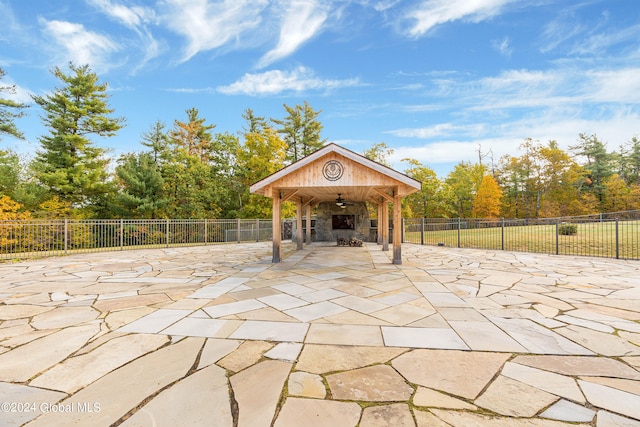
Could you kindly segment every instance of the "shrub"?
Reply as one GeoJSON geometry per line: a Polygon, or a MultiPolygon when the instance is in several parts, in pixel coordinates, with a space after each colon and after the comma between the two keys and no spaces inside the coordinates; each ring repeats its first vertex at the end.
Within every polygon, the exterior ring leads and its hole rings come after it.
{"type": "Polygon", "coordinates": [[[577,234],[577,226],[576,224],[566,223],[562,223],[558,228],[558,233],[561,235],[573,235],[577,234]]]}

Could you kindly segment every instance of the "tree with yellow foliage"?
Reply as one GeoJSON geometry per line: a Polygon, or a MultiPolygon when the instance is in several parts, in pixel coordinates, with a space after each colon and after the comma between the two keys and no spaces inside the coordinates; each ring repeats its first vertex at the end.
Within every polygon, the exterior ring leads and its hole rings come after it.
{"type": "Polygon", "coordinates": [[[482,180],[473,203],[472,213],[475,218],[500,218],[500,209],[502,197],[502,191],[494,178],[490,175],[486,175],[482,180]]]}

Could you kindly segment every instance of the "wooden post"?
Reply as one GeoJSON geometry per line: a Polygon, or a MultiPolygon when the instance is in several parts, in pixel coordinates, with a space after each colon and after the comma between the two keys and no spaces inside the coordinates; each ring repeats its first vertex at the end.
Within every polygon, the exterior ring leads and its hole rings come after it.
{"type": "Polygon", "coordinates": [[[402,264],[401,254],[402,232],[401,204],[401,196],[398,195],[397,188],[394,193],[393,210],[393,222],[394,226],[393,231],[393,264],[402,264]]]}
{"type": "Polygon", "coordinates": [[[276,263],[280,262],[281,236],[281,225],[280,210],[281,208],[280,203],[279,190],[275,190],[273,195],[272,202],[272,239],[273,243],[272,258],[272,262],[276,263]]]}
{"type": "Polygon", "coordinates": [[[383,203],[381,202],[377,204],[378,211],[377,224],[377,243],[378,245],[382,245],[383,239],[383,235],[382,231],[383,227],[383,220],[384,220],[382,212],[382,207],[383,203]]]}
{"type": "Polygon", "coordinates": [[[383,247],[383,251],[389,251],[389,212],[388,214],[389,203],[386,199],[382,202],[382,214],[383,218],[382,225],[382,231],[383,241],[382,243],[383,247]]]}
{"type": "Polygon", "coordinates": [[[306,244],[309,245],[311,244],[311,203],[308,203],[306,206],[306,244]]]}
{"type": "Polygon", "coordinates": [[[303,236],[302,213],[302,201],[296,201],[296,234],[297,250],[303,250],[303,236]]]}

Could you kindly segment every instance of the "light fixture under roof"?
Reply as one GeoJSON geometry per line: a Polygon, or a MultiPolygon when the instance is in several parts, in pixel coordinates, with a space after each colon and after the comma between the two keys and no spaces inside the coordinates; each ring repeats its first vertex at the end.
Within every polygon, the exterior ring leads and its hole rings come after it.
{"type": "Polygon", "coordinates": [[[341,193],[338,193],[338,198],[336,200],[336,205],[341,207],[343,208],[347,207],[346,206],[344,199],[341,198],[341,193]]]}

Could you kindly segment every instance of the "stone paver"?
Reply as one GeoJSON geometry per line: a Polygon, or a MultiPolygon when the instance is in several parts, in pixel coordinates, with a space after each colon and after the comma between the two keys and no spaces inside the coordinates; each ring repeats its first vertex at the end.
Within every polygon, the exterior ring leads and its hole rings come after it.
{"type": "Polygon", "coordinates": [[[479,406],[502,415],[518,417],[532,417],[542,409],[550,405],[558,400],[556,396],[539,389],[503,376],[500,376],[490,384],[488,388],[479,398],[475,400],[475,404],[479,406]]]}
{"type": "Polygon", "coordinates": [[[228,390],[228,384],[224,369],[212,365],[181,380],[169,388],[164,390],[136,412],[121,425],[125,427],[131,427],[147,425],[171,427],[181,425],[203,426],[209,424],[214,420],[218,425],[232,425],[233,421],[228,390]],[[174,409],[181,408],[180,412],[174,409]]]}
{"type": "Polygon", "coordinates": [[[438,350],[414,350],[396,358],[392,362],[392,366],[410,382],[416,384],[432,388],[468,399],[474,399],[486,387],[510,356],[510,354],[498,353],[484,353],[438,350]]]}
{"type": "Polygon", "coordinates": [[[389,426],[402,427],[415,427],[416,425],[408,405],[403,403],[396,403],[398,404],[384,405],[364,408],[361,421],[359,425],[362,427],[385,427],[389,426]]]}
{"type": "Polygon", "coordinates": [[[359,248],[341,248],[317,243],[298,252],[293,244],[283,244],[281,264],[271,264],[270,242],[85,254],[0,264],[0,425],[15,426],[119,425],[316,426],[490,426],[497,427],[640,426],[640,262],[403,245],[403,265],[392,265],[390,253],[371,243],[359,248]]]}
{"type": "Polygon", "coordinates": [[[299,396],[304,397],[324,399],[327,393],[321,376],[304,372],[292,372],[289,378],[288,385],[288,394],[292,396],[299,396]]]}
{"type": "Polygon", "coordinates": [[[234,397],[238,404],[239,418],[238,425],[250,427],[270,426],[283,388],[293,364],[285,362],[272,360],[261,362],[229,378],[234,392],[234,397]],[[261,379],[256,382],[256,378],[261,379]]]}
{"type": "Polygon", "coordinates": [[[351,427],[357,424],[361,414],[360,407],[357,403],[328,400],[305,399],[290,397],[285,403],[274,425],[276,427],[296,427],[300,426],[311,427],[324,427],[328,426],[339,427],[351,427]]]}
{"type": "Polygon", "coordinates": [[[327,380],[333,396],[339,400],[363,401],[370,402],[399,401],[405,401],[409,399],[413,392],[413,388],[406,383],[406,382],[394,369],[387,365],[378,365],[345,372],[328,375],[327,380]]]}

